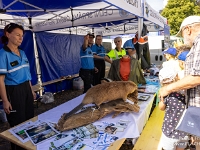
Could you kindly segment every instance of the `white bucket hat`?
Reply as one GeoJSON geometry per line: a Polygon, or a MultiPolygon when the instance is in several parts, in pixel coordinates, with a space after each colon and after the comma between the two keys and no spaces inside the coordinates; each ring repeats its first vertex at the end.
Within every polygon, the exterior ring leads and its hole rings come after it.
{"type": "Polygon", "coordinates": [[[184,27],[188,25],[190,25],[196,23],[200,23],[200,16],[190,16],[186,18],[185,18],[182,23],[180,27],[180,29],[178,33],[175,35],[178,37],[182,37],[181,32],[181,31],[183,28],[184,27]]]}
{"type": "Polygon", "coordinates": [[[176,70],[170,67],[165,67],[161,69],[159,73],[159,79],[161,83],[168,83],[174,81],[175,78],[178,73],[176,70]]]}

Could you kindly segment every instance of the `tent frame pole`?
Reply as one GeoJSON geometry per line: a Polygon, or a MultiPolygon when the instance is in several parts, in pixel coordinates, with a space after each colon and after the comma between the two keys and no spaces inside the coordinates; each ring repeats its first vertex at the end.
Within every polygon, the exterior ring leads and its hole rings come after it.
{"type": "Polygon", "coordinates": [[[138,16],[138,39],[142,38],[141,37],[141,35],[143,27],[143,18],[139,18],[138,16]]]}
{"type": "Polygon", "coordinates": [[[16,0],[12,2],[3,8],[3,7],[1,8],[6,9],[11,6],[17,2],[19,1],[17,0],[16,0]]]}
{"type": "Polygon", "coordinates": [[[6,12],[46,12],[44,11],[49,12],[53,11],[53,12],[57,11],[61,11],[64,9],[45,9],[47,10],[41,9],[34,9],[20,10],[8,10],[7,8],[6,12]]]}
{"type": "Polygon", "coordinates": [[[40,86],[42,84],[41,75],[41,70],[40,66],[39,59],[38,51],[36,41],[36,36],[34,32],[31,33],[33,33],[33,37],[34,51],[35,63],[36,67],[37,79],[38,79],[37,82],[40,86]]]}
{"type": "Polygon", "coordinates": [[[2,0],[0,0],[0,9],[3,9],[3,4],[2,0]]]}
{"type": "MultiPolygon", "coordinates": [[[[71,18],[72,26],[73,28],[74,26],[74,20],[73,9],[74,8],[70,7],[72,19],[71,18]]],[[[71,30],[70,29],[70,31],[71,31],[71,30]]],[[[71,32],[70,33],[71,35],[71,32]]]]}
{"type": "MultiPolygon", "coordinates": [[[[51,12],[47,10],[45,10],[41,8],[26,2],[25,2],[21,0],[17,0],[20,2],[26,5],[30,6],[39,10],[42,10],[48,13],[52,14],[56,16],[59,16],[55,13],[51,12]]],[[[58,17],[65,18],[61,16],[60,16],[58,17]]]]}

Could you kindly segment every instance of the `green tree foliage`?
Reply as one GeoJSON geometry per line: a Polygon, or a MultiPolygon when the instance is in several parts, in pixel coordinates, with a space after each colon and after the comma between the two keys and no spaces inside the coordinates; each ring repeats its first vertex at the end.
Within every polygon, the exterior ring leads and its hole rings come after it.
{"type": "Polygon", "coordinates": [[[179,30],[181,24],[184,18],[185,18],[191,15],[200,15],[200,7],[195,4],[195,1],[197,0],[168,0],[168,2],[166,6],[162,11],[161,15],[167,18],[169,26],[170,26],[170,33],[171,35],[175,35],[179,30]]]}

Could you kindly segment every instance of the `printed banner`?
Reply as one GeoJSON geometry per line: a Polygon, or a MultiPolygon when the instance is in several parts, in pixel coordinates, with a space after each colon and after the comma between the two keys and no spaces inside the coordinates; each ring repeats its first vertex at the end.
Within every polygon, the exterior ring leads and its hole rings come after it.
{"type": "Polygon", "coordinates": [[[42,31],[56,29],[64,28],[69,27],[85,25],[91,25],[105,22],[120,21],[120,20],[133,19],[135,18],[135,16],[123,10],[121,10],[113,6],[109,7],[109,5],[104,2],[99,2],[101,3],[96,3],[79,7],[74,7],[72,13],[69,11],[66,12],[62,11],[56,12],[57,15],[62,14],[62,15],[55,17],[56,16],[50,14],[46,15],[44,15],[33,18],[33,22],[36,22],[33,27],[34,32],[35,31],[42,31]],[[51,18],[51,16],[55,18],[48,20],[42,21],[39,18],[51,18]],[[89,10],[94,9],[93,12],[89,10]],[[36,21],[40,20],[40,22],[36,21]],[[73,17],[72,15],[73,12],[73,17]]]}
{"type": "Polygon", "coordinates": [[[144,0],[144,10],[143,8],[144,12],[144,18],[158,25],[160,25],[156,27],[159,28],[159,26],[163,27],[164,29],[164,25],[167,24],[167,19],[160,15],[159,12],[156,11],[144,0]]]}
{"type": "Polygon", "coordinates": [[[164,48],[166,49],[173,46],[172,45],[170,38],[170,27],[167,25],[165,25],[164,30],[164,48]]]}
{"type": "Polygon", "coordinates": [[[126,11],[139,17],[142,17],[142,7],[140,1],[141,0],[104,0],[104,1],[117,7],[121,9],[126,10],[126,11]]]}
{"type": "MultiPolygon", "coordinates": [[[[125,25],[124,27],[124,25],[116,27],[116,28],[113,27],[112,29],[112,27],[105,30],[105,28],[101,28],[96,30],[95,34],[98,35],[106,36],[113,35],[128,34],[135,34],[138,30],[138,25],[136,24],[132,25],[125,25]]],[[[148,31],[153,32],[159,31],[157,29],[157,27],[156,29],[154,25],[150,25],[146,24],[147,26],[148,31]]],[[[159,27],[159,30],[163,30],[163,28],[161,27],[159,27]]]]}
{"type": "Polygon", "coordinates": [[[89,32],[92,32],[92,29],[87,27],[86,27],[82,26],[84,27],[79,27],[65,28],[56,30],[46,31],[52,33],[67,34],[81,35],[85,35],[89,32]]]}

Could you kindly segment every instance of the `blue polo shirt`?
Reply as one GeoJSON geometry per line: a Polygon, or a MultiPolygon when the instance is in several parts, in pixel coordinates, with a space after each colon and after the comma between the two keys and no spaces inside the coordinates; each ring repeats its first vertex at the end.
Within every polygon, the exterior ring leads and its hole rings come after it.
{"type": "Polygon", "coordinates": [[[23,82],[31,80],[30,68],[28,60],[24,52],[25,51],[19,50],[20,54],[20,56],[19,56],[14,53],[6,46],[4,46],[0,51],[0,73],[1,75],[5,75],[5,85],[17,85],[23,83],[23,82]]]}
{"type": "Polygon", "coordinates": [[[88,46],[86,50],[83,50],[82,46],[80,52],[81,62],[81,68],[84,69],[94,69],[94,65],[93,54],[91,47],[88,46]]]}
{"type": "Polygon", "coordinates": [[[94,44],[92,47],[93,54],[95,54],[99,56],[104,57],[106,53],[105,49],[102,45],[98,46],[97,44],[94,44]]]}

